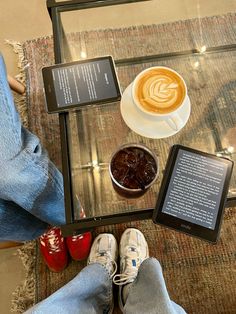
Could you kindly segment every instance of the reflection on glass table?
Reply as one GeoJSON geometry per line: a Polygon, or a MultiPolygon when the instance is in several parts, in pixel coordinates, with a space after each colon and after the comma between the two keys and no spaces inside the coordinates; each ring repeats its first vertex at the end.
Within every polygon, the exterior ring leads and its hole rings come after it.
{"type": "MultiPolygon", "coordinates": [[[[58,8],[56,26],[58,32],[55,43],[62,63],[80,59],[108,55],[112,55],[115,61],[122,92],[132,83],[137,74],[148,67],[157,66],[167,66],[180,73],[186,82],[191,105],[191,114],[186,124],[179,132],[172,136],[154,139],[139,135],[129,128],[121,117],[120,103],[89,107],[69,114],[65,119],[65,126],[68,145],[63,153],[68,157],[69,185],[71,189],[73,221],[80,220],[80,206],[84,208],[87,218],[130,213],[145,210],[150,211],[155,205],[169,150],[172,145],[180,144],[211,153],[230,157],[235,160],[236,145],[234,136],[236,122],[235,107],[236,91],[235,74],[236,51],[234,26],[236,20],[234,3],[229,2],[227,8],[219,1],[214,2],[214,6],[206,5],[204,1],[183,3],[183,1],[175,1],[175,10],[170,11],[162,1],[147,1],[143,2],[124,4],[103,7],[103,2],[75,5],[69,8],[65,7],[58,8]],[[108,169],[111,156],[118,146],[128,143],[143,143],[158,155],[160,163],[159,178],[146,194],[136,199],[126,199],[118,195],[113,188],[108,169]]],[[[236,170],[234,170],[228,196],[236,198],[236,170]]]]}
{"type": "MultiPolygon", "coordinates": [[[[75,206],[79,196],[88,216],[98,216],[154,207],[169,150],[172,145],[178,143],[211,153],[235,158],[234,150],[236,146],[234,134],[234,127],[236,123],[236,118],[234,114],[236,84],[233,80],[234,74],[232,70],[236,55],[234,51],[225,52],[209,54],[202,56],[189,55],[160,61],[170,67],[178,68],[186,81],[192,106],[190,117],[185,127],[175,135],[161,139],[153,139],[140,136],[127,127],[120,114],[120,103],[112,104],[90,108],[71,113],[69,117],[71,170],[73,187],[74,202],[75,206]],[[132,142],[143,143],[153,150],[160,158],[160,175],[157,181],[147,194],[140,198],[133,200],[122,198],[114,191],[109,175],[108,166],[112,153],[122,144],[132,142]],[[216,74],[222,71],[227,75],[220,77],[216,74]],[[197,61],[200,66],[194,67],[197,61]]],[[[143,64],[127,65],[118,66],[118,77],[129,77],[129,81],[133,81],[134,72],[138,73],[143,64]]],[[[236,186],[234,173],[231,181],[230,192],[232,196],[236,186]]],[[[145,63],[145,67],[159,64],[159,60],[151,63],[145,63]]],[[[79,217],[79,213],[75,211],[75,219],[79,217]]],[[[120,80],[123,89],[127,87],[120,80]]]]}

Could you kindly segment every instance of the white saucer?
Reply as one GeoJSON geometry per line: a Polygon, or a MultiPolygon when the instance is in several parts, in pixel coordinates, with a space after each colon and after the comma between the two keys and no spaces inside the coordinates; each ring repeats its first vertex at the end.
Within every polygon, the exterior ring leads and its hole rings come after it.
{"type": "MultiPolygon", "coordinates": [[[[138,134],[146,137],[156,139],[165,138],[173,135],[180,131],[180,129],[176,131],[171,128],[168,123],[163,120],[159,120],[155,117],[152,117],[142,112],[133,102],[131,96],[131,90],[132,84],[130,84],[125,90],[122,96],[120,106],[121,114],[124,120],[128,127],[138,134]]],[[[179,110],[179,114],[184,123],[181,129],[184,127],[188,120],[190,115],[191,107],[190,100],[187,95],[187,100],[184,106],[179,110]]]]}

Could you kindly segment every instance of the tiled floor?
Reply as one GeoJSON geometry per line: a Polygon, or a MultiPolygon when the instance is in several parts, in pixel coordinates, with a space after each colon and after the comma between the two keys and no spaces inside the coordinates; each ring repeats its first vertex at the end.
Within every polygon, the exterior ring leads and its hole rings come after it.
{"type": "MultiPolygon", "coordinates": [[[[219,0],[169,0],[168,5],[166,0],[153,0],[143,3],[133,4],[132,15],[129,10],[124,11],[120,10],[112,20],[103,17],[104,12],[107,12],[108,8],[103,10],[99,9],[100,14],[94,14],[89,10],[75,14],[75,19],[73,20],[72,16],[67,17],[63,17],[68,29],[74,26],[81,29],[112,26],[116,26],[126,25],[132,23],[131,16],[133,17],[141,13],[142,19],[142,23],[150,23],[150,15],[151,17],[151,22],[157,22],[161,23],[166,22],[194,17],[211,15],[231,12],[235,12],[236,6],[235,0],[229,0],[225,1],[219,0]]],[[[46,1],[40,0],[0,0],[0,50],[4,56],[9,74],[14,75],[18,73],[17,66],[17,58],[11,47],[5,44],[4,40],[9,39],[18,41],[22,41],[52,34],[51,22],[46,7],[46,1]]],[[[16,253],[16,248],[0,249],[0,314],[6,314],[10,313],[11,294],[19,283],[24,279],[24,268],[19,258],[16,253]]],[[[108,10],[112,10],[110,16],[115,16],[113,7],[108,10]]]]}
{"type": "Polygon", "coordinates": [[[16,287],[24,278],[25,273],[24,268],[21,262],[17,253],[17,248],[10,248],[8,249],[1,249],[0,252],[0,305],[1,303],[0,310],[0,314],[6,314],[10,313],[12,294],[16,287]]]}

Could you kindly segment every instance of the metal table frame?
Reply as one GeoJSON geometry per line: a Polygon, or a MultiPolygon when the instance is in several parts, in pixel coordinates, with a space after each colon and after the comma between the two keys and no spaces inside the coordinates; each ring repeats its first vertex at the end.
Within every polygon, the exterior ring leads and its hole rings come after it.
{"type": "MultiPolygon", "coordinates": [[[[137,211],[131,211],[127,213],[122,213],[97,217],[84,218],[80,221],[74,221],[73,205],[72,198],[72,186],[70,170],[69,145],[68,140],[68,132],[67,127],[69,115],[68,113],[60,113],[59,118],[61,143],[62,159],[62,169],[64,181],[65,211],[67,224],[61,227],[63,235],[66,236],[85,231],[95,227],[120,223],[145,219],[151,219],[152,217],[153,208],[150,208],[137,211]]],[[[78,10],[115,5],[145,1],[150,1],[148,0],[77,0],[57,2],[54,0],[47,0],[47,8],[52,21],[53,33],[54,49],[55,63],[61,63],[64,56],[62,55],[61,46],[66,38],[64,32],[59,28],[60,17],[59,13],[65,11],[78,10]]],[[[193,49],[188,51],[176,52],[163,54],[156,56],[145,57],[145,60],[151,61],[153,59],[157,59],[172,57],[176,57],[191,54],[199,54],[200,51],[193,49]]],[[[225,46],[213,48],[208,48],[205,53],[209,53],[217,51],[234,50],[236,45],[225,46]]],[[[126,60],[115,60],[115,64],[121,64],[138,63],[143,61],[144,57],[128,59],[126,60]]],[[[227,207],[236,206],[236,197],[228,197],[226,205],[227,207]]]]}

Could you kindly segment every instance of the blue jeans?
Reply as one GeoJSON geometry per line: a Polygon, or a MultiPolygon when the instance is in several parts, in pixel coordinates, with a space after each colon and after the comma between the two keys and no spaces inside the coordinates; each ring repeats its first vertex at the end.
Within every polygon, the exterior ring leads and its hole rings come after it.
{"type": "Polygon", "coordinates": [[[13,97],[8,84],[6,70],[4,60],[0,53],[0,227],[0,241],[24,241],[34,239],[40,235],[47,229],[48,225],[61,225],[65,223],[63,180],[62,175],[52,162],[50,161],[46,152],[41,145],[39,139],[22,126],[19,115],[15,107],[13,97]]]}
{"type": "MultiPolygon", "coordinates": [[[[46,299],[37,304],[24,313],[27,314],[32,313],[37,314],[49,314],[53,313],[74,314],[111,313],[113,303],[112,282],[106,269],[100,264],[91,264],[86,267],[72,280],[46,299]]],[[[161,267],[158,261],[153,258],[147,258],[141,265],[136,279],[131,286],[126,303],[122,309],[122,313],[133,314],[182,314],[187,313],[178,305],[170,300],[163,276],[161,267]]]]}

